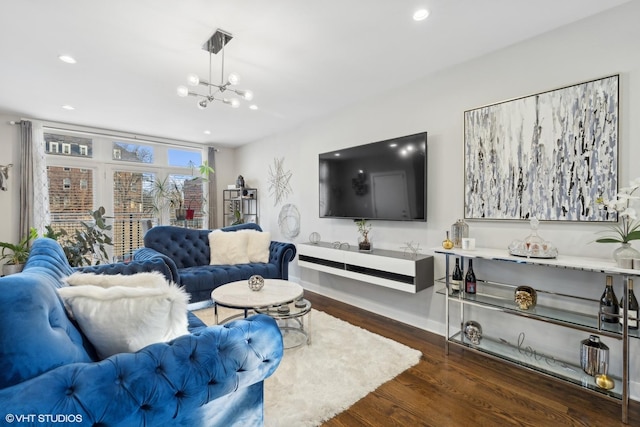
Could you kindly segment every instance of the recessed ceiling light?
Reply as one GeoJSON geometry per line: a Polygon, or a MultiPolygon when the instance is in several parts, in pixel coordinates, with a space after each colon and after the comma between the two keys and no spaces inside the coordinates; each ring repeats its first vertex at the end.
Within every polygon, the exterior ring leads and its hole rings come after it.
{"type": "Polygon", "coordinates": [[[62,61],[69,64],[75,64],[77,61],[72,56],[68,55],[59,55],[58,58],[62,61]]]}
{"type": "Polygon", "coordinates": [[[426,9],[420,9],[413,13],[413,19],[416,21],[421,21],[425,19],[429,16],[429,11],[426,9]]]}
{"type": "Polygon", "coordinates": [[[248,107],[252,110],[258,110],[258,106],[254,104],[253,104],[248,107]]]}
{"type": "Polygon", "coordinates": [[[75,110],[75,108],[73,106],[69,105],[63,105],[62,108],[66,110],[75,110]]]}
{"type": "Polygon", "coordinates": [[[210,130],[206,130],[205,129],[204,134],[209,135],[211,134],[211,131],[210,130]]]}

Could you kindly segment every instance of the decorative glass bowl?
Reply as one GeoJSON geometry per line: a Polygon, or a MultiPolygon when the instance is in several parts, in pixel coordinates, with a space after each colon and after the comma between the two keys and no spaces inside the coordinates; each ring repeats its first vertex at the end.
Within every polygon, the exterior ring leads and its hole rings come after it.
{"type": "Polygon", "coordinates": [[[557,257],[558,253],[557,248],[551,243],[538,236],[537,231],[540,222],[535,218],[530,219],[531,233],[523,240],[514,240],[508,247],[510,255],[532,258],[539,258],[552,259],[557,257]]]}

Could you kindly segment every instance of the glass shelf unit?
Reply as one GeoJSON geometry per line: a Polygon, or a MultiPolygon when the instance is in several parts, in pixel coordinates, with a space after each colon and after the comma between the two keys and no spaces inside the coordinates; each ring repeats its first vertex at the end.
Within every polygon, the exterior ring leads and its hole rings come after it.
{"type": "Polygon", "coordinates": [[[545,268],[549,274],[556,268],[621,276],[623,280],[623,295],[627,295],[627,279],[640,276],[640,270],[623,269],[616,267],[615,263],[600,259],[560,256],[555,259],[541,259],[525,258],[508,255],[507,250],[485,249],[481,248],[471,251],[456,249],[448,250],[436,248],[432,251],[445,256],[445,277],[435,280],[442,285],[435,292],[445,296],[445,307],[446,329],[445,352],[448,353],[449,343],[470,349],[484,355],[506,361],[520,367],[541,373],[613,399],[621,401],[623,423],[628,423],[629,379],[629,337],[640,338],[639,331],[629,331],[624,325],[599,322],[599,304],[597,300],[536,289],[539,301],[533,309],[521,310],[514,301],[514,292],[517,285],[479,280],[476,294],[469,294],[451,291],[451,257],[460,257],[463,266],[466,258],[487,260],[493,262],[532,266],[545,268]],[[583,372],[581,368],[569,363],[556,361],[551,354],[543,364],[520,353],[517,347],[484,331],[480,344],[473,344],[463,335],[462,328],[465,322],[465,307],[503,313],[572,329],[615,339],[622,341],[622,374],[620,378],[614,378],[616,385],[613,390],[605,390],[596,386],[594,378],[583,372]],[[563,309],[563,301],[579,301],[586,309],[582,311],[563,309]],[[460,319],[452,322],[450,318],[453,305],[457,305],[459,309],[460,319]],[[555,363],[547,363],[551,359],[555,363]]]}
{"type": "MultiPolygon", "coordinates": [[[[448,298],[462,300],[471,305],[476,305],[499,309],[511,314],[569,327],[589,333],[596,334],[621,340],[622,332],[622,325],[614,323],[599,322],[599,300],[583,298],[540,290],[536,290],[539,298],[545,294],[560,299],[578,299],[590,303],[592,310],[588,313],[580,312],[554,307],[545,306],[539,303],[533,308],[526,310],[520,309],[514,301],[515,285],[497,283],[477,280],[477,294],[466,294],[462,292],[449,292],[448,298]]],[[[439,286],[436,290],[437,294],[445,295],[446,285],[446,279],[442,278],[435,281],[445,286],[439,286]]],[[[629,330],[629,337],[640,338],[640,330],[629,330]]]]}
{"type": "Polygon", "coordinates": [[[519,366],[528,369],[569,382],[573,384],[605,395],[614,399],[621,400],[623,391],[623,381],[620,377],[611,376],[615,383],[615,387],[610,390],[605,390],[596,386],[594,377],[585,373],[580,366],[537,354],[535,358],[515,345],[502,340],[484,336],[477,345],[472,343],[459,332],[448,338],[451,342],[510,363],[515,363],[519,366]]]}

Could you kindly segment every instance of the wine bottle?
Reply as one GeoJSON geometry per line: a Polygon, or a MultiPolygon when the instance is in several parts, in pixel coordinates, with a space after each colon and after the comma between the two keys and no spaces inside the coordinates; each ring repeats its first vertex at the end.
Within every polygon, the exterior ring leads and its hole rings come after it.
{"type": "MultiPolygon", "coordinates": [[[[639,327],[638,315],[639,309],[639,305],[635,295],[633,291],[633,280],[628,278],[628,287],[627,291],[628,305],[628,329],[638,329],[639,327]]],[[[623,296],[620,302],[620,313],[621,315],[619,319],[621,325],[623,325],[625,312],[625,297],[623,296]]]]}
{"type": "Polygon", "coordinates": [[[472,259],[469,259],[468,267],[467,272],[465,278],[465,292],[469,294],[475,294],[477,285],[476,278],[475,274],[473,270],[472,259]]]}
{"type": "Polygon", "coordinates": [[[606,284],[605,289],[600,299],[600,317],[601,321],[609,323],[618,323],[619,305],[612,285],[613,281],[612,276],[606,276],[606,284]]]}
{"type": "Polygon", "coordinates": [[[455,262],[455,266],[452,274],[451,283],[451,289],[454,294],[460,291],[462,285],[463,277],[463,273],[460,267],[459,258],[456,258],[455,262]]]}

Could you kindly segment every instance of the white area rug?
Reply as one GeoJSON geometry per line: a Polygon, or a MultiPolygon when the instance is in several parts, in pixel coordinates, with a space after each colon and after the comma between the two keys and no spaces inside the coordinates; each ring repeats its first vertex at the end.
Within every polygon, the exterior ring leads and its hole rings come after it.
{"type": "MultiPolygon", "coordinates": [[[[312,310],[310,323],[311,345],[286,350],[282,362],[274,374],[265,381],[265,427],[316,426],[346,409],[375,389],[417,363],[421,355],[419,351],[352,325],[320,311],[312,310]]],[[[211,324],[213,319],[212,308],[195,312],[206,323],[211,324]]]]}

